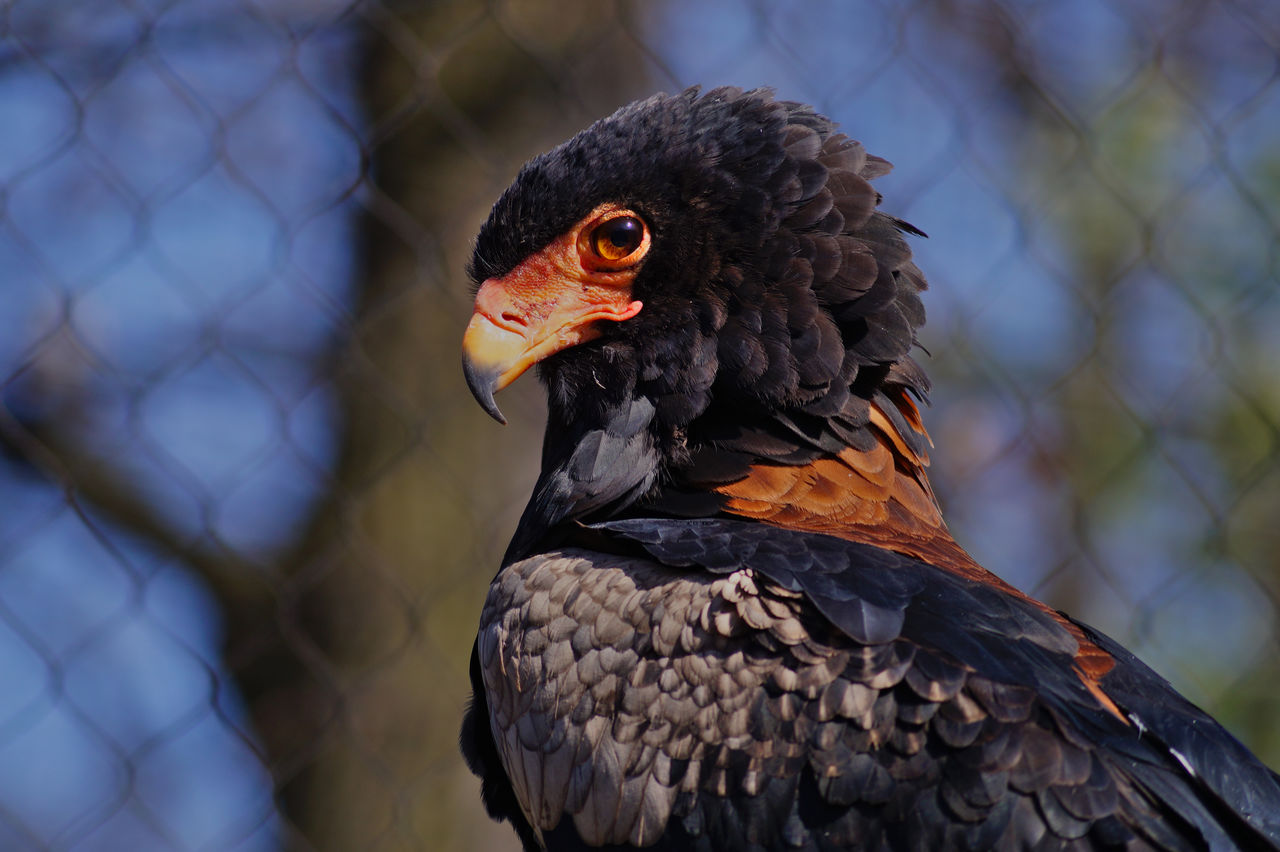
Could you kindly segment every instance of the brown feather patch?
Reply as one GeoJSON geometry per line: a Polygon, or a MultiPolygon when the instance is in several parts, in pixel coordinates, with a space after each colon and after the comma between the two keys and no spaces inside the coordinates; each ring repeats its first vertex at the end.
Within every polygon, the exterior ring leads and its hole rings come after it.
{"type": "MultiPolygon", "coordinates": [[[[825,456],[803,465],[753,464],[744,478],[712,489],[726,498],[723,511],[785,528],[822,533],[910,555],[964,578],[992,585],[1043,610],[1070,632],[1080,646],[1074,663],[1082,681],[1103,707],[1127,722],[1127,718],[1105,694],[1098,681],[1115,665],[1113,658],[1087,638],[1081,629],[1053,609],[1015,588],[977,563],[953,538],[945,524],[926,475],[927,455],[911,451],[909,443],[898,432],[890,418],[873,403],[871,407],[871,422],[877,442],[870,450],[860,451],[850,447],[833,456],[825,456]]],[[[908,424],[927,438],[917,408],[902,391],[892,401],[908,424]]]]}

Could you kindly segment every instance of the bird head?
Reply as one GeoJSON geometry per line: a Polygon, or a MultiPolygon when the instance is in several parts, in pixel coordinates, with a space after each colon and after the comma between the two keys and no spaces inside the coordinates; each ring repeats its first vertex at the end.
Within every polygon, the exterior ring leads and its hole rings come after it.
{"type": "MultiPolygon", "coordinates": [[[[679,490],[713,451],[739,469],[763,458],[798,463],[864,440],[878,395],[892,394],[885,417],[913,420],[898,391],[924,396],[928,382],[909,354],[924,316],[919,293],[926,285],[901,234],[915,229],[876,211],[880,198],[868,181],[890,169],[808,106],[775,99],[770,91],[722,89],[655,96],[623,108],[524,166],[481,227],[469,271],[477,287],[476,308],[464,337],[464,369],[470,389],[487,412],[502,421],[493,395],[536,364],[549,390],[549,418],[542,477],[529,511],[541,516],[540,527],[630,505],[658,489],[679,490]]],[[[923,432],[901,423],[907,441],[920,443],[923,432]]]]}

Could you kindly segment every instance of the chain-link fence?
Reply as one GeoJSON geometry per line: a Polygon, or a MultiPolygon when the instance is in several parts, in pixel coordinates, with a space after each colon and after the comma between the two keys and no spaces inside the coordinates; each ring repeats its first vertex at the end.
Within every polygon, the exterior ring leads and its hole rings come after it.
{"type": "Polygon", "coordinates": [[[454,744],[466,692],[466,662],[483,593],[532,481],[540,432],[536,383],[522,381],[503,396],[512,427],[490,424],[460,382],[457,348],[469,309],[463,270],[470,236],[522,160],[635,96],[697,84],[763,85],[816,105],[898,168],[879,183],[887,209],[931,233],[916,249],[931,282],[925,361],[938,389],[927,420],[936,444],[934,479],[958,539],[995,572],[1122,639],[1273,763],[1280,763],[1280,646],[1280,290],[1280,20],[1269,2],[737,2],[205,0],[10,0],[0,3],[0,702],[0,849],[514,849],[514,836],[486,820],[454,744]]]}

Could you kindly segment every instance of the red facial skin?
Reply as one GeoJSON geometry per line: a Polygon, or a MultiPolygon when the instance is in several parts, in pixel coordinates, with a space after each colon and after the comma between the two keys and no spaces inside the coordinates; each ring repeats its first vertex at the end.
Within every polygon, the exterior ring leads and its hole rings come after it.
{"type": "Polygon", "coordinates": [[[622,322],[636,315],[644,305],[632,299],[632,283],[651,244],[651,232],[636,213],[611,203],[598,207],[546,247],[523,261],[503,277],[487,279],[477,293],[475,310],[463,339],[464,369],[473,394],[489,414],[505,424],[492,395],[510,384],[530,367],[557,352],[599,337],[601,321],[622,322]],[[608,240],[609,226],[628,219],[640,224],[630,226],[634,244],[616,245],[608,240]]]}

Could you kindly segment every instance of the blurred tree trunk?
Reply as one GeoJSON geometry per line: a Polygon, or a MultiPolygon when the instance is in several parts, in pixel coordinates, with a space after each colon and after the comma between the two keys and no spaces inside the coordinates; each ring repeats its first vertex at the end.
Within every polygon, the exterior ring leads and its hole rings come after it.
{"type": "Polygon", "coordinates": [[[514,849],[514,834],[483,817],[477,789],[457,754],[457,732],[468,691],[467,662],[483,595],[534,473],[541,426],[530,420],[503,431],[474,406],[460,378],[458,347],[471,301],[463,270],[471,238],[493,200],[524,159],[648,88],[643,58],[625,23],[591,0],[513,4],[504,11],[479,2],[372,5],[359,11],[365,18],[360,90],[368,124],[365,148],[371,180],[357,192],[364,211],[348,336],[334,366],[342,442],[331,489],[306,526],[297,549],[284,563],[269,605],[232,606],[226,652],[253,715],[291,832],[292,849],[514,849]]]}

